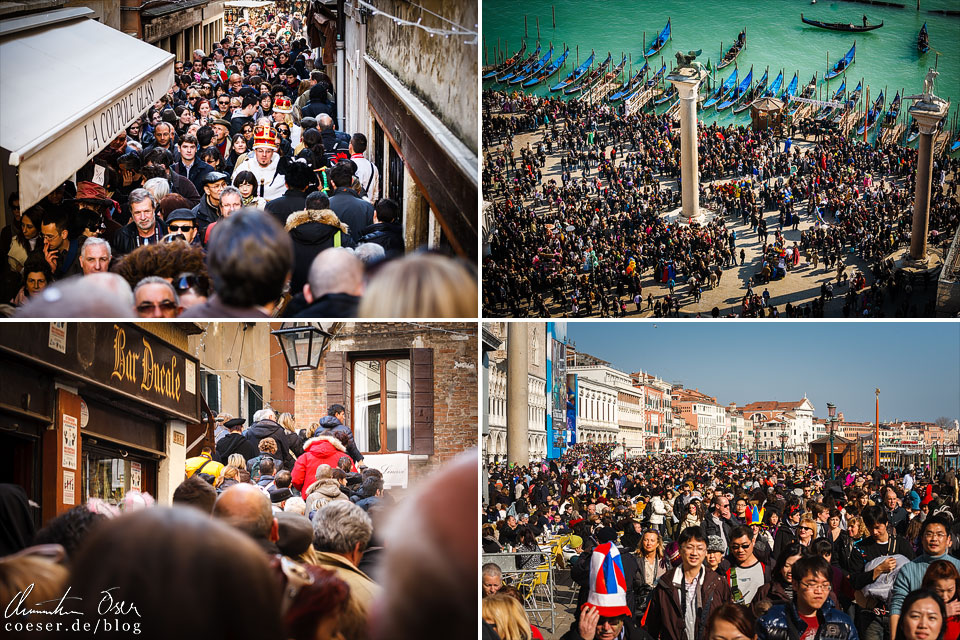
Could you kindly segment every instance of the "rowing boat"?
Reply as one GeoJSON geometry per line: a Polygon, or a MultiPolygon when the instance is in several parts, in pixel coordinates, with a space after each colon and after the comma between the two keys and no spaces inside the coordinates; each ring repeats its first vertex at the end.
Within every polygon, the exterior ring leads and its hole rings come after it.
{"type": "Polygon", "coordinates": [[[825,80],[829,80],[843,73],[855,60],[855,56],[856,40],[854,44],[844,57],[837,61],[834,65],[825,75],[825,80]]]}
{"type": "Polygon", "coordinates": [[[486,80],[495,78],[495,77],[508,71],[521,62],[526,51],[527,44],[524,40],[520,49],[513,56],[483,75],[481,79],[486,80]]]}
{"type": "Polygon", "coordinates": [[[717,111],[719,112],[724,110],[739,102],[740,100],[751,85],[753,77],[753,67],[744,79],[736,88],[732,94],[727,97],[724,101],[717,106],[717,111]]]}
{"type": "Polygon", "coordinates": [[[633,92],[638,86],[642,85],[643,79],[649,70],[649,66],[646,60],[640,69],[631,79],[626,82],[616,91],[607,98],[609,102],[615,102],[623,98],[633,92]]]}
{"type": "Polygon", "coordinates": [[[737,76],[738,72],[736,68],[730,75],[703,104],[702,109],[705,110],[714,106],[719,100],[723,100],[730,92],[737,83],[737,76]]]}
{"type": "Polygon", "coordinates": [[[552,92],[560,91],[571,84],[579,80],[587,71],[592,64],[595,58],[595,53],[592,51],[588,59],[577,67],[563,80],[549,89],[552,92]]]}
{"type": "Polygon", "coordinates": [[[561,68],[569,54],[569,48],[567,47],[561,56],[552,62],[540,71],[530,76],[522,85],[525,88],[532,87],[547,79],[557,72],[561,68]]]}
{"type": "Polygon", "coordinates": [[[606,70],[612,59],[612,54],[608,53],[608,57],[597,67],[579,82],[567,87],[563,89],[563,94],[568,95],[581,92],[598,79],[606,70]]]}
{"type": "Polygon", "coordinates": [[[648,50],[644,53],[644,57],[647,58],[654,55],[660,51],[665,44],[671,37],[671,22],[669,18],[665,27],[653,42],[648,50]]]}
{"type": "Polygon", "coordinates": [[[929,51],[929,43],[926,22],[925,22],[922,27],[919,33],[918,32],[917,46],[919,53],[923,54],[929,51]]]}
{"type": "Polygon", "coordinates": [[[873,106],[866,115],[864,120],[862,120],[860,125],[857,130],[857,135],[862,135],[867,131],[871,130],[876,124],[883,109],[885,102],[885,97],[883,92],[881,91],[873,106]]]}
{"type": "MultiPolygon", "coordinates": [[[[613,81],[621,75],[623,69],[626,65],[627,61],[626,55],[623,55],[621,62],[614,68],[610,71],[604,74],[601,74],[596,78],[591,81],[589,80],[583,84],[582,91],[590,88],[594,85],[598,85],[603,80],[613,81]]],[[[611,92],[611,89],[607,89],[606,93],[601,93],[597,98],[602,98],[611,92]]]]}
{"type": "Polygon", "coordinates": [[[653,87],[662,79],[666,71],[666,66],[664,63],[660,70],[655,73],[653,77],[649,79],[643,84],[637,87],[628,95],[623,98],[625,103],[642,91],[653,87]]]}
{"type": "MultiPolygon", "coordinates": [[[[822,108],[815,119],[818,120],[825,120],[831,116],[837,107],[827,105],[822,108]]],[[[841,85],[833,96],[832,101],[835,102],[841,102],[845,93],[846,81],[845,83],[845,76],[841,85]]]]}
{"type": "Polygon", "coordinates": [[[496,79],[497,83],[506,84],[512,78],[520,72],[534,64],[540,55],[541,49],[541,45],[538,43],[536,50],[522,63],[509,71],[497,76],[496,79]]]}
{"type": "Polygon", "coordinates": [[[745,47],[746,41],[745,28],[738,36],[737,40],[721,58],[716,68],[719,71],[735,61],[745,47]]]}
{"type": "Polygon", "coordinates": [[[767,85],[768,75],[768,67],[764,74],[756,86],[749,90],[739,105],[734,106],[733,113],[737,114],[749,108],[752,103],[761,96],[767,85]]]}
{"type": "Polygon", "coordinates": [[[801,18],[803,23],[813,26],[836,31],[857,32],[865,32],[874,30],[883,26],[883,21],[875,25],[856,25],[852,23],[829,23],[805,18],[801,12],[801,18]]]}

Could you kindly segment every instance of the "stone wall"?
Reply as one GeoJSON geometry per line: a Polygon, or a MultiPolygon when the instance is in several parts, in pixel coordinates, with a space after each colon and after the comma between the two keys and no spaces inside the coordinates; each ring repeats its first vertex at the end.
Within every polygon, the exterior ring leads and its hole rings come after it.
{"type": "MultiPolygon", "coordinates": [[[[478,84],[477,80],[478,44],[466,44],[472,37],[452,37],[433,36],[416,27],[396,25],[393,20],[380,14],[368,17],[367,32],[367,53],[392,72],[400,81],[423,101],[464,144],[475,152],[478,148],[477,131],[478,84]]],[[[468,29],[475,30],[478,22],[478,5],[476,0],[422,0],[422,6],[468,29]]],[[[422,18],[422,24],[436,28],[448,28],[452,26],[410,4],[396,0],[386,0],[376,5],[385,13],[415,22],[422,18]]]]}

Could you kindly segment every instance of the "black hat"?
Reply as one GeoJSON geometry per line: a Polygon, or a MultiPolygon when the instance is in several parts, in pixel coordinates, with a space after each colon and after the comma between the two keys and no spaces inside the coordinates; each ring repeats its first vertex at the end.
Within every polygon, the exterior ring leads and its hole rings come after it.
{"type": "Polygon", "coordinates": [[[238,426],[242,426],[245,422],[245,419],[241,418],[235,418],[225,421],[224,425],[226,428],[231,429],[238,426]]]}
{"type": "Polygon", "coordinates": [[[292,491],[288,488],[285,487],[269,491],[269,495],[272,503],[278,503],[293,497],[292,491]]]}
{"type": "Polygon", "coordinates": [[[222,181],[228,181],[229,177],[228,174],[222,172],[216,171],[211,171],[206,173],[201,180],[201,184],[204,186],[217,182],[222,181]]]}
{"type": "Polygon", "coordinates": [[[184,208],[179,208],[174,210],[166,216],[165,222],[168,223],[177,220],[183,220],[196,221],[196,213],[190,209],[184,208]]]}

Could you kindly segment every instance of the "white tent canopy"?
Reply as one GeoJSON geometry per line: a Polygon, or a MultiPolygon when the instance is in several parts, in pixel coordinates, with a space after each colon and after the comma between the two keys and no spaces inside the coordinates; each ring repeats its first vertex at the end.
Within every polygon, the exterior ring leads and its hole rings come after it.
{"type": "Polygon", "coordinates": [[[20,206],[25,209],[40,201],[104,148],[172,86],[174,55],[90,19],[94,12],[85,8],[69,8],[7,20],[0,22],[0,154],[4,163],[18,168],[20,206]]]}

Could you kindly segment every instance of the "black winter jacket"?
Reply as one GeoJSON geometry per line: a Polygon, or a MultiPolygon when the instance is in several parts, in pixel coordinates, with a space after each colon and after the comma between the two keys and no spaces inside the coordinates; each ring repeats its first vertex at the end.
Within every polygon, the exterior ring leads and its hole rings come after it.
{"type": "Polygon", "coordinates": [[[259,443],[263,438],[272,437],[277,443],[277,448],[276,457],[283,461],[283,468],[292,471],[295,461],[293,460],[288,448],[286,437],[286,430],[273,420],[262,420],[252,425],[244,433],[245,438],[252,443],[255,448],[259,451],[259,443]]]}
{"type": "Polygon", "coordinates": [[[334,212],[328,209],[324,210],[298,211],[290,214],[282,221],[293,242],[294,248],[294,263],[290,289],[294,293],[300,292],[308,281],[309,269],[315,257],[323,250],[334,247],[336,233],[340,231],[340,247],[352,247],[356,246],[351,237],[346,226],[341,223],[334,212]]]}
{"type": "Polygon", "coordinates": [[[381,245],[385,251],[385,259],[400,257],[404,254],[404,245],[403,226],[397,223],[376,223],[363,230],[360,240],[361,243],[373,243],[381,245]]]}
{"type": "Polygon", "coordinates": [[[358,241],[362,235],[362,231],[373,223],[373,206],[368,202],[364,200],[352,189],[340,187],[330,197],[330,207],[337,216],[339,220],[348,226],[350,230],[350,234],[354,241],[358,241]]]}
{"type": "Polygon", "coordinates": [[[346,450],[348,454],[356,463],[364,459],[356,444],[351,429],[342,423],[334,416],[325,416],[319,420],[319,428],[314,432],[313,436],[324,435],[331,435],[334,433],[343,433],[347,435],[348,439],[346,450]]]}
{"type": "MultiPolygon", "coordinates": [[[[138,232],[135,224],[133,221],[122,227],[114,234],[111,245],[113,255],[118,257],[128,254],[138,247],[137,240],[138,232]]],[[[158,218],[156,224],[160,229],[159,233],[161,237],[166,234],[166,227],[162,220],[158,218]]]]}

